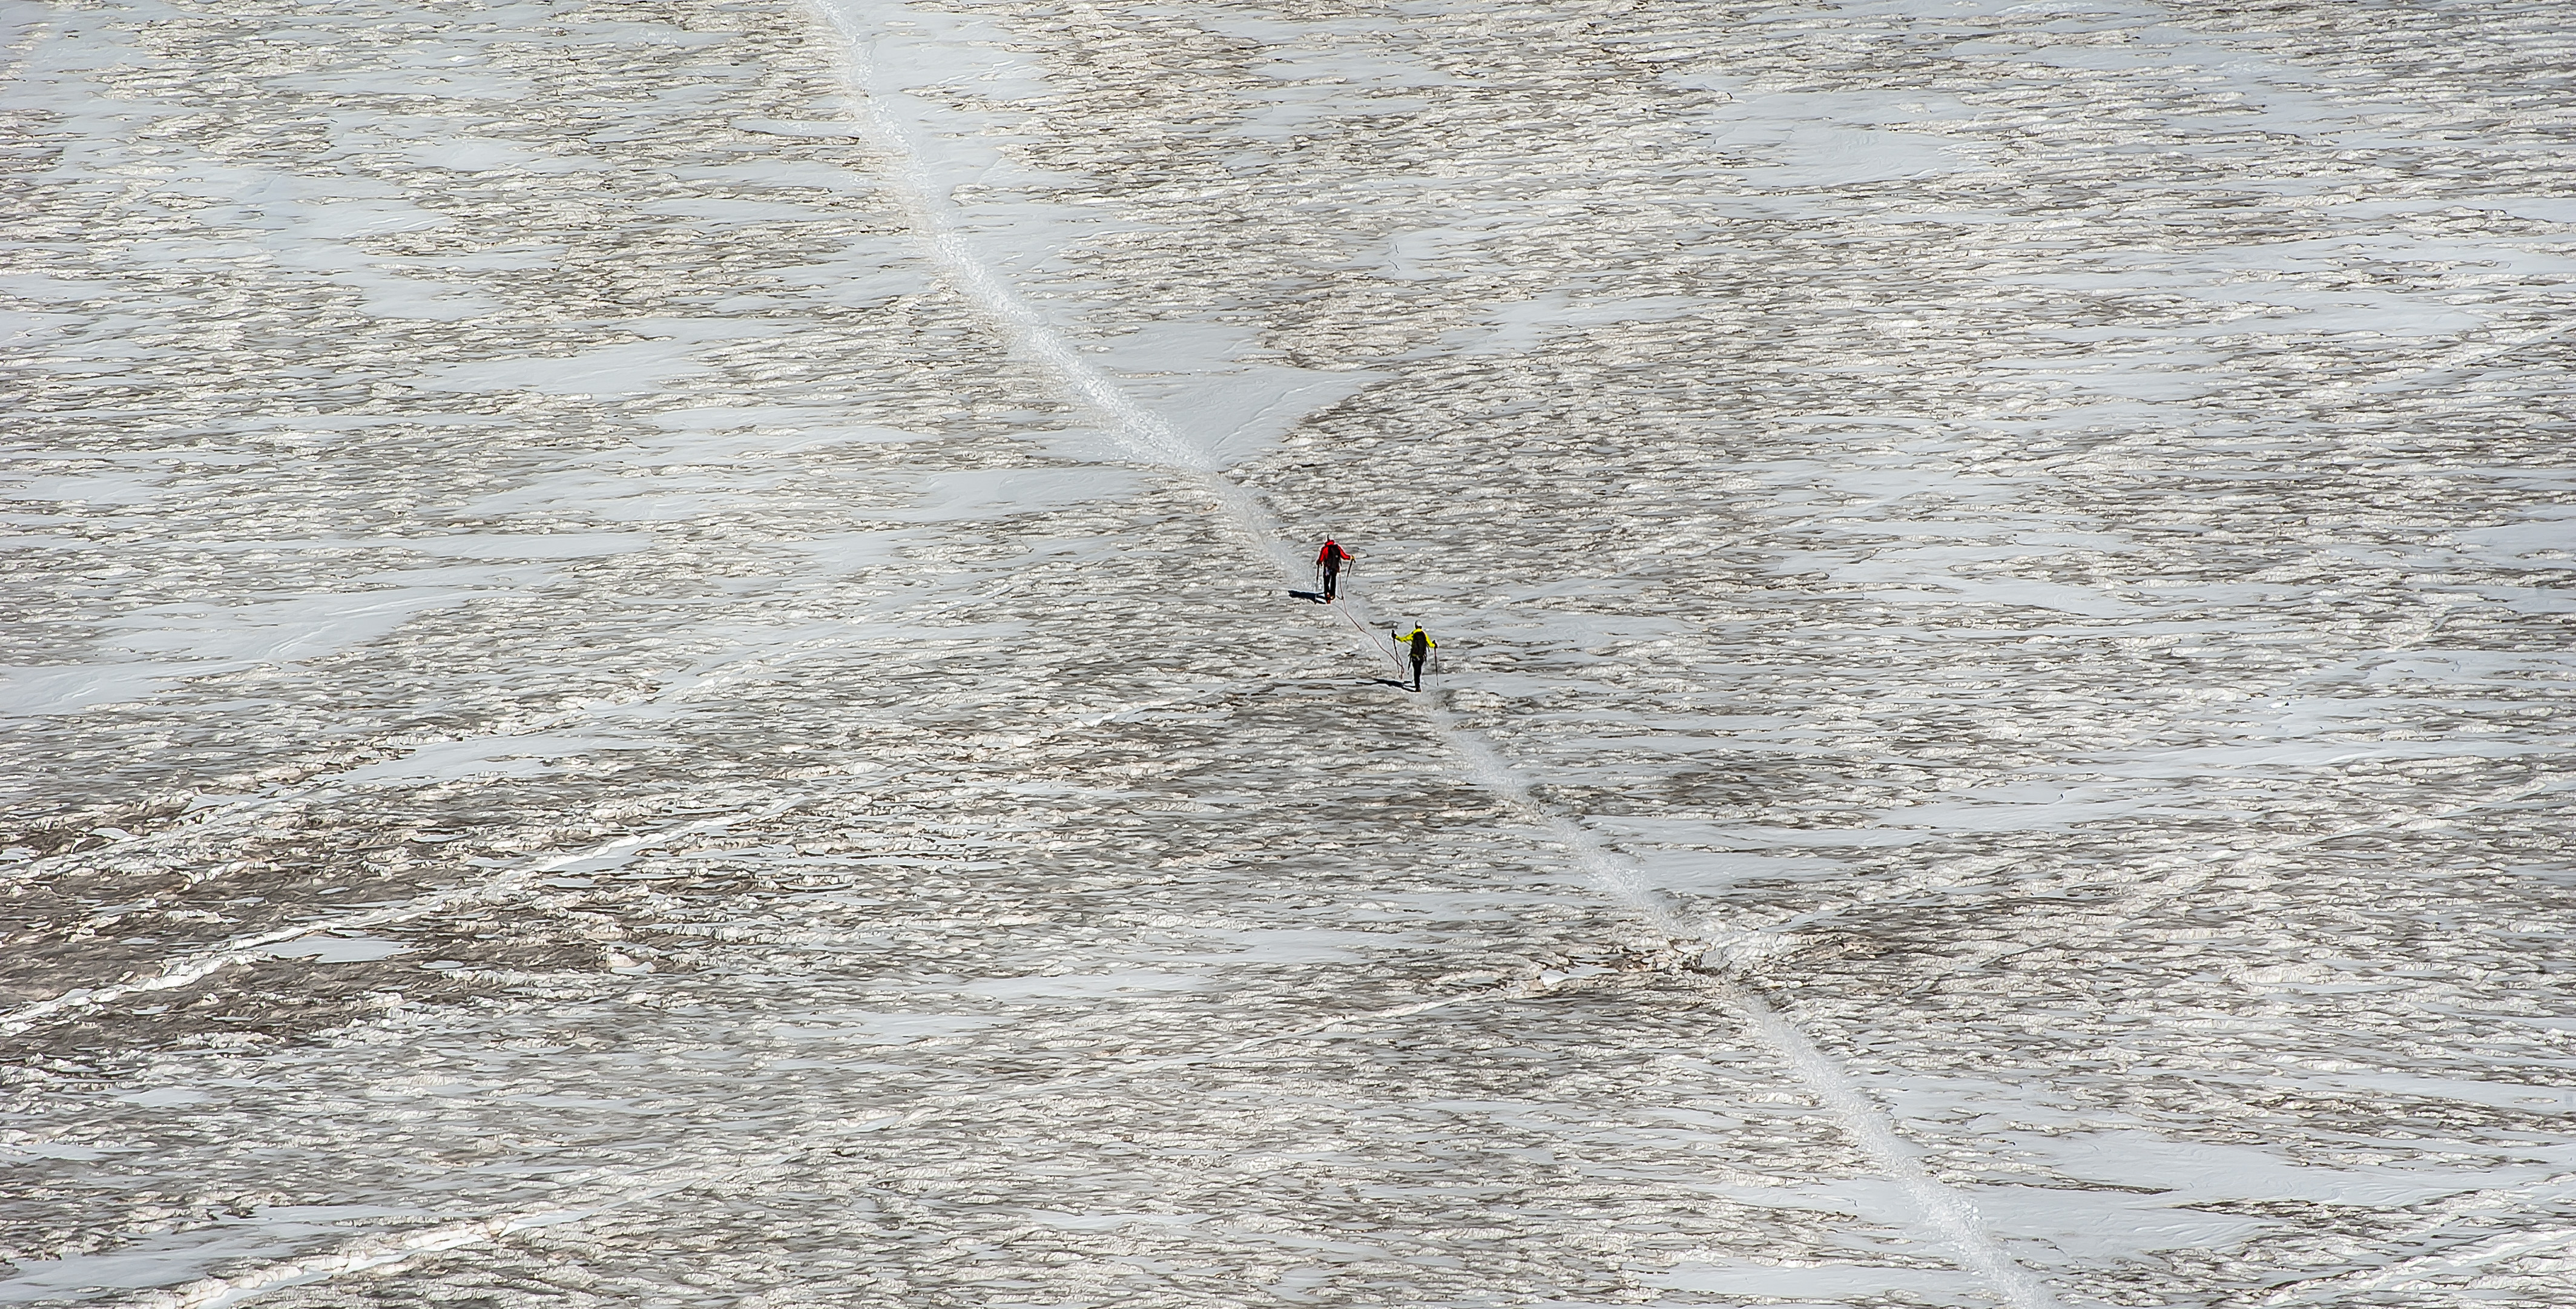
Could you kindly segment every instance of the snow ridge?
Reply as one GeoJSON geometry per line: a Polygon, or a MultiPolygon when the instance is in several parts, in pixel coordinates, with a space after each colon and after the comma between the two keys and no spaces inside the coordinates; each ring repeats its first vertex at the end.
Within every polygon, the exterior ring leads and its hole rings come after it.
{"type": "Polygon", "coordinates": [[[391,1238],[356,1243],[339,1249],[272,1264],[230,1277],[211,1277],[135,1301],[136,1309],[215,1309],[241,1303],[278,1288],[317,1282],[356,1272],[391,1269],[422,1257],[486,1242],[520,1231],[581,1221],[632,1204],[652,1200],[681,1189],[683,1185],[670,1185],[636,1192],[588,1208],[539,1210],[444,1225],[391,1238]]]}
{"type": "Polygon", "coordinates": [[[1529,998],[1555,990],[1566,978],[1544,972],[1517,983],[1372,1011],[1344,1014],[1237,1042],[1219,1049],[1131,1061],[1093,1072],[993,1090],[945,1097],[904,1112],[852,1120],[798,1148],[723,1169],[598,1170],[568,1180],[565,1190],[593,1185],[606,1193],[594,1200],[447,1223],[391,1237],[365,1238],[221,1277],[209,1277],[133,1301],[134,1309],[217,1309],[249,1301],[278,1288],[315,1283],[354,1273],[393,1270],[418,1259],[501,1240],[526,1230],[577,1223],[711,1183],[752,1181],[796,1167],[803,1159],[835,1149],[851,1136],[915,1124],[959,1111],[1025,1101],[1145,1073],[1218,1063],[1274,1044],[1342,1032],[1355,1034],[1365,1026],[1464,1005],[1529,998]]]}
{"type": "MultiPolygon", "coordinates": [[[[869,142],[883,152],[892,193],[911,218],[940,268],[1013,347],[1102,415],[1109,435],[1138,461],[1182,472],[1215,499],[1226,527],[1275,566],[1292,586],[1304,582],[1303,560],[1259,498],[1217,471],[1212,456],[1134,400],[1111,374],[1086,359],[971,246],[955,217],[955,205],[931,177],[923,129],[894,116],[891,89],[879,84],[871,54],[873,41],[849,0],[815,0],[816,6],[845,42],[845,75],[862,108],[869,142]]],[[[1788,1018],[1740,986],[1716,988],[1808,1086],[1874,1164],[1904,1189],[1926,1221],[2011,1309],[2055,1309],[2055,1301],[2031,1273],[2011,1259],[1984,1230],[1972,1204],[1932,1176],[1886,1114],[1788,1018]]],[[[1640,877],[1632,862],[1614,853],[1572,819],[1541,807],[1520,775],[1478,734],[1435,706],[1427,709],[1433,728],[1459,756],[1465,773],[1523,820],[1544,830],[1607,898],[1635,911],[1670,938],[1697,943],[1706,928],[1682,921],[1673,903],[1640,877]]],[[[1384,653],[1363,623],[1354,623],[1372,654],[1384,653]]]]}
{"type": "Polygon", "coordinates": [[[89,1009],[130,997],[185,987],[230,966],[271,956],[266,948],[308,937],[414,920],[454,907],[505,894],[544,874],[601,860],[618,862],[637,851],[693,835],[722,830],[734,824],[774,817],[806,802],[800,795],[748,813],[701,820],[666,829],[623,836],[584,850],[554,856],[483,880],[444,889],[387,907],[235,938],[218,948],[172,959],[153,977],[109,986],[72,991],[0,1014],[0,1035],[16,1034],[66,1013],[89,1009]]]}

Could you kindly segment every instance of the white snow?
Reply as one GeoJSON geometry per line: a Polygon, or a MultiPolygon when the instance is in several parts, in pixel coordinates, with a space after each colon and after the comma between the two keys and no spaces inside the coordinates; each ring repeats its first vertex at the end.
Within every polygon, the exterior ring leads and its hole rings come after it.
{"type": "Polygon", "coordinates": [[[1343,7],[900,0],[234,7],[109,0],[13,13],[7,313],[5,807],[0,1303],[2557,1305],[2576,1272],[2566,702],[2568,119],[2553,90],[2576,29],[2554,6],[2246,7],[2143,0],[1343,7]],[[1288,600],[1326,534],[1361,554],[1337,609],[1288,600]],[[1385,632],[1421,620],[1442,652],[1422,696],[1391,685],[1385,632]]]}

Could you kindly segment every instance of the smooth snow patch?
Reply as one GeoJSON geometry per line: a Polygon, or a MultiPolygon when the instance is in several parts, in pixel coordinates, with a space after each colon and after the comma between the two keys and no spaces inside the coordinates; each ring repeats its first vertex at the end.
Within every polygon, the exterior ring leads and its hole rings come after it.
{"type": "Polygon", "coordinates": [[[414,947],[398,941],[377,938],[324,935],[301,938],[261,948],[258,952],[277,958],[306,959],[316,963],[370,962],[410,952],[414,947]]]}

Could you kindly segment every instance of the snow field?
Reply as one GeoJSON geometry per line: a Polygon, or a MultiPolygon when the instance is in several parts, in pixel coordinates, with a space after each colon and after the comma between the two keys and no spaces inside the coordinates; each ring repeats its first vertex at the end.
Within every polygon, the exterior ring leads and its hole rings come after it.
{"type": "Polygon", "coordinates": [[[11,96],[42,144],[15,274],[32,400],[12,422],[23,605],[6,772],[22,781],[9,993],[12,1302],[1947,1304],[2553,1303],[2566,1279],[2563,700],[2563,201],[2547,191],[2563,113],[2537,89],[2568,38],[2550,7],[2432,5],[2373,18],[2178,5],[1554,6],[1333,11],[1011,4],[837,8],[877,57],[865,97],[843,97],[839,47],[795,7],[526,5],[470,10],[126,7],[45,15],[11,96]],[[1325,611],[1283,607],[1260,557],[1329,531],[1364,551],[1358,608],[1431,624],[1453,668],[1426,721],[1325,611]]]}

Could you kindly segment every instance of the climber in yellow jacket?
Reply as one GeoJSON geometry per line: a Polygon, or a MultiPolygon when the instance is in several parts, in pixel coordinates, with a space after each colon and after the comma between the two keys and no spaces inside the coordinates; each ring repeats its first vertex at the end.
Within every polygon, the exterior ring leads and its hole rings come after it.
{"type": "Polygon", "coordinates": [[[1399,635],[1396,639],[1399,652],[1410,659],[1412,678],[1412,690],[1420,692],[1423,666],[1437,645],[1418,623],[1409,634],[1399,635]]]}

